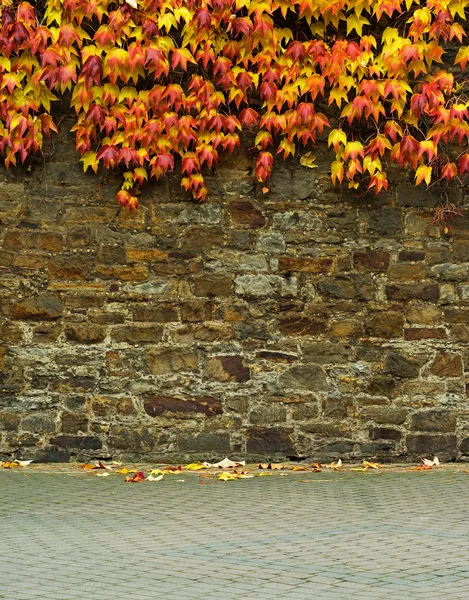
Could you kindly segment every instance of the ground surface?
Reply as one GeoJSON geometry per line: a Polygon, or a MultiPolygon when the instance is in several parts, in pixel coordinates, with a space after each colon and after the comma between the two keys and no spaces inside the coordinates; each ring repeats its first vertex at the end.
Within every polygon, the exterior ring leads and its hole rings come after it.
{"type": "Polygon", "coordinates": [[[125,484],[122,474],[99,479],[92,473],[12,470],[0,471],[0,598],[7,600],[78,600],[267,599],[393,599],[467,599],[469,595],[469,475],[461,468],[425,472],[297,473],[226,482],[206,480],[202,486],[198,474],[167,475],[162,482],[125,484]]]}

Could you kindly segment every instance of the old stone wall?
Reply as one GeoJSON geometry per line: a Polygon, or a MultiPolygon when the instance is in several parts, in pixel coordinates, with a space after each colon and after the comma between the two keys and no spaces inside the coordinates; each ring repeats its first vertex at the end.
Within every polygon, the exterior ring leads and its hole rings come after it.
{"type": "MultiPolygon", "coordinates": [[[[469,405],[464,373],[469,364],[469,217],[454,221],[452,237],[431,223],[441,190],[415,189],[402,173],[395,174],[395,182],[387,195],[363,197],[331,187],[328,174],[329,154],[318,148],[318,169],[306,169],[295,162],[277,165],[270,196],[256,195],[252,183],[252,159],[244,152],[226,160],[208,180],[212,196],[206,205],[194,205],[181,191],[177,177],[146,186],[140,198],[141,209],[131,214],[115,205],[119,180],[83,174],[70,140],[62,136],[44,162],[27,169],[0,173],[0,337],[0,455],[101,457],[131,455],[168,461],[229,456],[248,459],[294,457],[399,460],[437,454],[443,459],[469,456],[469,405]]],[[[464,189],[453,188],[449,199],[464,206],[464,189]]]]}

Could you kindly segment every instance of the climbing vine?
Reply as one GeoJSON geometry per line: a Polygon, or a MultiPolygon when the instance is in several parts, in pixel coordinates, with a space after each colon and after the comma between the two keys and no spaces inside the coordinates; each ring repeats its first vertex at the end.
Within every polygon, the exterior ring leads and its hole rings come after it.
{"type": "Polygon", "coordinates": [[[41,150],[43,138],[58,130],[52,105],[60,100],[69,102],[76,113],[76,146],[85,170],[121,168],[123,185],[116,198],[124,206],[136,208],[138,191],[145,180],[162,177],[180,161],[182,187],[202,202],[208,197],[203,174],[217,163],[220,151],[231,152],[239,146],[242,129],[253,130],[255,137],[255,179],[267,194],[275,155],[301,157],[301,163],[312,167],[314,143],[323,136],[336,154],[331,166],[332,182],[379,191],[388,187],[387,170],[390,163],[413,170],[416,184],[455,179],[469,172],[469,91],[466,68],[469,58],[465,29],[468,0],[244,0],[44,0],[34,3],[3,0],[0,9],[0,151],[7,166],[24,162],[28,156],[41,150]]]}

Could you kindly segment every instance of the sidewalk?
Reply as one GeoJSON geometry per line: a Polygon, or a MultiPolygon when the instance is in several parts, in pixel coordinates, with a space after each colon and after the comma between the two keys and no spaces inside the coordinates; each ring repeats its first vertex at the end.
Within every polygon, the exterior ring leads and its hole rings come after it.
{"type": "Polygon", "coordinates": [[[226,482],[200,479],[194,472],[167,477],[161,482],[125,484],[123,476],[96,477],[90,473],[14,470],[0,470],[0,598],[6,600],[193,600],[276,599],[301,600],[344,599],[395,600],[410,599],[467,600],[469,593],[469,474],[463,473],[464,466],[424,472],[297,473],[226,482]]]}

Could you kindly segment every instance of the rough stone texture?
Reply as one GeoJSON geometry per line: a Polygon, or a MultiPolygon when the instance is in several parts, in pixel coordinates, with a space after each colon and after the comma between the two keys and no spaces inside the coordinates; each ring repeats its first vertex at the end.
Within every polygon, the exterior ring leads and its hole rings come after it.
{"type": "MultiPolygon", "coordinates": [[[[172,461],[228,454],[239,458],[301,456],[345,459],[375,456],[383,460],[409,460],[436,452],[450,458],[469,457],[469,288],[468,215],[452,223],[454,238],[432,224],[432,209],[440,199],[405,182],[391,182],[388,193],[374,200],[332,187],[325,167],[313,172],[291,161],[275,172],[271,195],[257,194],[250,175],[252,160],[248,153],[222,159],[223,167],[210,178],[211,200],[203,206],[195,205],[182,193],[177,177],[143,187],[140,210],[130,213],[115,204],[117,178],[110,174],[106,181],[79,172],[72,138],[61,137],[44,168],[0,170],[3,199],[0,221],[0,456],[84,458],[128,455],[172,461]]],[[[327,165],[327,149],[321,148],[321,164],[327,165]]]]}

